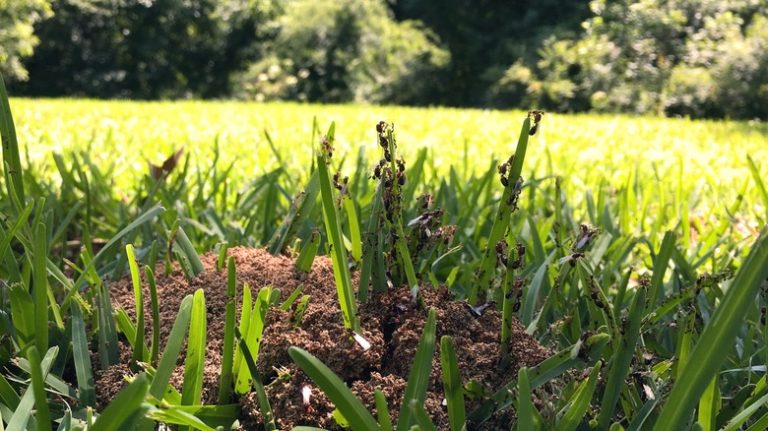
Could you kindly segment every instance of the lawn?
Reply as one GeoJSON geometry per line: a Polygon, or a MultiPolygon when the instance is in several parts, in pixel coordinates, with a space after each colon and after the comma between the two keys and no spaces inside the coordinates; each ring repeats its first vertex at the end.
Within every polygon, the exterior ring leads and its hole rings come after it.
{"type": "Polygon", "coordinates": [[[488,429],[515,422],[518,429],[677,429],[696,423],[704,429],[761,429],[768,419],[766,288],[768,257],[764,227],[768,218],[768,125],[758,122],[702,121],[625,116],[545,114],[541,120],[524,112],[338,105],[263,104],[224,102],[139,102],[12,99],[11,103],[24,167],[25,196],[14,202],[2,188],[0,256],[4,261],[0,310],[9,335],[0,338],[0,363],[12,371],[0,373],[0,415],[10,431],[64,417],[72,430],[88,427],[90,407],[114,415],[123,404],[123,416],[98,415],[88,430],[118,429],[143,417],[204,430],[232,426],[269,428],[272,415],[278,428],[302,425],[333,427],[344,420],[357,430],[419,427],[488,429]],[[181,146],[186,154],[160,174],[150,175],[149,163],[160,165],[181,146]]]}

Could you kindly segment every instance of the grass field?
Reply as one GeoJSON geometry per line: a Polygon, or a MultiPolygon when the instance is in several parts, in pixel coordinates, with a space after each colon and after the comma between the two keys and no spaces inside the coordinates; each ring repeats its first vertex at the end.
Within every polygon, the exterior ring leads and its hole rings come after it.
{"type": "MultiPolygon", "coordinates": [[[[768,219],[768,124],[756,122],[718,122],[615,116],[545,114],[533,136],[527,132],[535,120],[524,112],[217,102],[116,102],[15,99],[11,102],[24,169],[5,176],[24,183],[26,196],[10,198],[7,186],[0,191],[0,258],[3,262],[0,316],[8,334],[0,337],[0,365],[16,367],[0,379],[0,415],[8,431],[19,431],[33,421],[40,431],[48,418],[72,420],[68,429],[122,429],[146,414],[159,421],[201,429],[234,419],[229,397],[207,411],[191,409],[201,401],[194,388],[202,379],[202,368],[185,367],[184,389],[178,400],[161,377],[171,364],[149,352],[164,348],[176,360],[179,346],[140,345],[153,319],[135,321],[111,307],[103,280],[127,274],[138,283],[138,269],[177,259],[190,278],[202,270],[198,254],[237,245],[266,246],[272,252],[294,252],[299,268],[318,254],[332,255],[344,325],[356,332],[355,304],[388,290],[387,282],[423,289],[445,284],[459,300],[492,301],[502,315],[501,346],[512,315],[542,344],[557,354],[534,367],[526,368],[491,394],[445,384],[451,428],[458,430],[465,417],[476,427],[499,410],[515,409],[518,429],[721,429],[762,429],[768,421],[766,290],[768,247],[764,228],[768,219]],[[93,376],[85,369],[84,352],[98,352],[102,368],[116,362],[109,351],[118,338],[133,345],[133,361],[150,363],[150,373],[139,373],[120,402],[134,410],[119,420],[100,414],[93,423],[93,376]],[[384,174],[370,178],[382,153],[378,140],[395,152],[393,136],[375,129],[381,119],[395,124],[396,150],[407,162],[401,171],[395,160],[381,164],[384,174]],[[158,165],[182,145],[188,154],[161,180],[149,176],[148,162],[158,165]],[[327,168],[320,145],[322,134],[336,147],[327,168]],[[347,266],[359,272],[364,282],[353,287],[347,266]],[[558,384],[557,396],[542,391],[545,384],[558,384]],[[56,359],[50,379],[42,383],[47,367],[56,359]],[[431,207],[417,196],[431,193],[431,207]],[[499,174],[499,163],[515,156],[499,174]]],[[[354,429],[386,428],[384,418],[356,414],[351,395],[305,352],[293,349],[290,356],[337,405],[354,429]]],[[[441,351],[444,378],[452,373],[450,338],[435,343],[435,329],[427,323],[408,383],[422,381],[430,368],[430,352],[441,351]]],[[[431,429],[416,382],[406,393],[416,404],[404,403],[397,429],[431,429]]],[[[189,323],[189,341],[206,343],[204,293],[197,295],[177,320],[189,323]]],[[[239,364],[244,351],[231,349],[225,356],[239,364]]],[[[190,348],[185,363],[201,364],[201,357],[190,348]]],[[[254,382],[253,390],[261,397],[266,389],[254,382]]]]}

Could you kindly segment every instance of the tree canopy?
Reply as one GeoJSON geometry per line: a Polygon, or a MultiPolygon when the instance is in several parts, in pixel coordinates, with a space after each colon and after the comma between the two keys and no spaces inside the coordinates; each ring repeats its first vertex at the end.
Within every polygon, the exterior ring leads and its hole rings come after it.
{"type": "Polygon", "coordinates": [[[768,118],[768,26],[768,5],[762,0],[594,0],[587,2],[560,0],[521,1],[517,0],[5,0],[0,0],[0,70],[11,79],[14,93],[35,96],[65,96],[156,98],[222,98],[332,102],[352,101],[397,104],[541,108],[562,111],[597,111],[647,113],[701,117],[768,118]]]}

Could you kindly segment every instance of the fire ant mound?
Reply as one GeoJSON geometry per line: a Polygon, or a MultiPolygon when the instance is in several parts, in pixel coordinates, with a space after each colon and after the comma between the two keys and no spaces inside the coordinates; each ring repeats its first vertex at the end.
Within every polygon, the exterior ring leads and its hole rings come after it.
{"type": "MultiPolygon", "coordinates": [[[[317,357],[342,378],[370,410],[374,411],[374,391],[379,388],[386,396],[395,421],[429,308],[435,309],[437,320],[437,338],[447,334],[453,337],[463,383],[474,381],[492,392],[513,379],[521,366],[533,366],[549,356],[550,352],[525,333],[523,327],[515,320],[510,345],[508,366],[502,368],[499,340],[501,313],[490,308],[477,317],[465,304],[452,301],[448,289],[426,286],[421,289],[421,301],[415,303],[407,288],[394,289],[384,294],[375,294],[359,308],[362,334],[372,345],[367,351],[353,341],[344,326],[338,303],[331,261],[325,257],[316,258],[309,274],[297,271],[294,258],[281,255],[273,256],[263,249],[237,248],[227,251],[236,261],[238,292],[246,282],[255,292],[269,285],[279,291],[283,301],[299,286],[303,284],[302,294],[310,295],[310,300],[299,322],[295,321],[294,312],[273,307],[269,310],[259,351],[257,365],[265,380],[266,389],[279,429],[289,429],[300,424],[332,429],[339,428],[332,416],[334,407],[321,391],[300,370],[288,356],[287,349],[291,346],[301,347],[317,357]],[[307,385],[311,390],[309,404],[303,403],[302,390],[307,385]]],[[[227,274],[216,270],[216,254],[201,256],[206,271],[188,281],[178,269],[165,276],[158,267],[157,286],[160,305],[160,340],[164,346],[183,298],[201,288],[205,292],[208,326],[203,402],[215,405],[220,371],[227,293],[227,274]]],[[[447,410],[444,404],[438,347],[436,347],[425,407],[439,429],[447,429],[447,410]]],[[[121,357],[124,362],[97,373],[96,386],[100,402],[109,401],[124,383],[129,356],[126,348],[121,357]]],[[[134,299],[130,278],[123,278],[109,286],[113,303],[131,314],[135,312],[134,299]]],[[[240,397],[242,430],[262,429],[258,403],[253,393],[240,397]]],[[[180,388],[183,374],[183,353],[171,383],[180,388]]],[[[151,318],[148,291],[145,295],[148,327],[147,340],[151,340],[151,318]]],[[[484,425],[495,428],[495,424],[508,424],[513,411],[505,417],[498,417],[484,425]]],[[[467,412],[472,411],[477,402],[467,397],[467,412]]]]}

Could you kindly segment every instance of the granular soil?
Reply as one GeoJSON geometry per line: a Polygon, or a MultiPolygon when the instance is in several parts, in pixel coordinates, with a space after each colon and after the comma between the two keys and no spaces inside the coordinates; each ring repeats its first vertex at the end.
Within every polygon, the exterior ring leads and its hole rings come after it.
{"type": "MultiPolygon", "coordinates": [[[[477,317],[465,304],[453,301],[447,289],[425,286],[420,291],[420,304],[415,303],[407,287],[375,295],[359,308],[363,336],[372,344],[366,351],[353,341],[344,326],[338,303],[331,261],[326,257],[316,257],[310,273],[299,272],[295,267],[295,258],[283,255],[273,256],[263,249],[236,247],[227,251],[236,261],[238,298],[246,282],[255,293],[262,287],[271,286],[279,291],[283,301],[300,285],[311,298],[299,324],[294,324],[293,311],[283,311],[275,307],[269,309],[260,348],[257,365],[265,381],[266,389],[279,429],[288,429],[300,425],[339,429],[332,415],[334,406],[288,357],[287,348],[295,345],[316,356],[346,382],[371,412],[375,412],[374,392],[377,388],[386,395],[394,422],[396,420],[408,375],[429,309],[434,308],[437,319],[437,339],[446,334],[453,337],[460,373],[464,383],[475,381],[490,391],[495,391],[515,377],[519,368],[534,366],[552,353],[525,333],[523,327],[514,319],[507,366],[500,367],[501,355],[499,342],[500,312],[490,308],[477,317]],[[306,385],[311,389],[310,403],[305,406],[301,391],[306,385]]],[[[183,298],[199,289],[204,289],[207,309],[208,331],[203,396],[203,403],[216,403],[227,297],[227,274],[216,270],[217,255],[210,253],[201,257],[206,271],[188,281],[178,267],[166,275],[162,267],[157,268],[156,277],[160,311],[160,340],[164,346],[183,298]]],[[[96,385],[99,404],[104,406],[125,384],[125,376],[129,374],[127,347],[122,345],[121,363],[96,373],[96,385]]],[[[425,407],[440,431],[448,428],[440,370],[439,346],[436,346],[425,407]]],[[[134,297],[130,278],[125,277],[109,285],[113,302],[135,318],[134,297]]],[[[242,430],[263,429],[256,396],[252,393],[240,397],[242,430]]],[[[509,409],[476,429],[508,429],[515,413],[509,409]]],[[[170,383],[180,389],[183,378],[183,357],[182,353],[170,383]]],[[[148,328],[147,343],[151,340],[151,318],[147,285],[144,279],[146,320],[148,328]]],[[[472,411],[476,401],[467,398],[467,412],[472,411]]]]}

